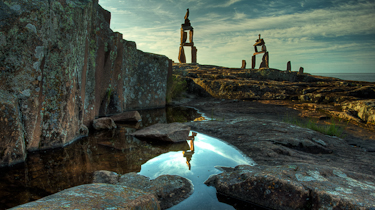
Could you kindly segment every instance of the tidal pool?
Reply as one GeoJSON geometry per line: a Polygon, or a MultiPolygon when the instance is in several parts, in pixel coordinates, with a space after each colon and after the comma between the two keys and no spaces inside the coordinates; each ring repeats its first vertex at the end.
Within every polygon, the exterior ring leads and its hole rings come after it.
{"type": "MultiPolygon", "coordinates": [[[[87,137],[81,139],[63,148],[29,153],[25,162],[9,167],[0,168],[0,209],[6,209],[42,198],[68,188],[92,182],[92,175],[94,171],[101,170],[113,171],[119,174],[124,174],[130,172],[136,172],[154,178],[162,174],[180,175],[191,180],[194,185],[194,193],[187,199],[171,209],[233,209],[235,208],[222,202],[230,202],[228,197],[216,196],[216,188],[204,186],[204,181],[212,174],[221,173],[215,166],[228,166],[232,167],[241,164],[255,164],[252,160],[246,157],[233,147],[220,140],[198,133],[193,140],[192,133],[190,139],[183,143],[171,144],[156,144],[155,142],[143,141],[128,135],[138,129],[157,123],[183,122],[197,120],[202,120],[202,114],[193,109],[184,107],[167,107],[166,109],[148,110],[140,111],[143,120],[139,124],[125,125],[118,124],[117,130],[102,132],[93,132],[87,137]]],[[[235,200],[235,204],[240,202],[235,200]]]]}
{"type": "Polygon", "coordinates": [[[235,208],[227,204],[218,201],[215,188],[206,186],[203,182],[211,175],[221,173],[217,166],[233,167],[242,164],[255,165],[254,161],[244,155],[232,146],[218,139],[196,132],[190,132],[190,140],[187,141],[189,145],[189,150],[169,152],[158,156],[148,161],[142,165],[139,174],[147,176],[153,179],[161,175],[167,174],[172,175],[177,175],[190,179],[194,185],[194,192],[188,199],[169,209],[235,209],[235,208]]]}

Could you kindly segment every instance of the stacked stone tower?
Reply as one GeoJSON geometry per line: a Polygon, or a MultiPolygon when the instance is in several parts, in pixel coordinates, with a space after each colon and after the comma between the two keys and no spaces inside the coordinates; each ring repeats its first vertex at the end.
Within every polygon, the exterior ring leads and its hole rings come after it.
{"type": "Polygon", "coordinates": [[[262,56],[262,61],[259,68],[264,68],[262,67],[269,68],[269,55],[265,45],[264,39],[261,39],[261,35],[259,33],[259,39],[257,39],[255,44],[253,45],[255,50],[255,52],[252,57],[252,69],[254,69],[256,64],[256,61],[255,56],[259,54],[263,54],[264,52],[263,58],[262,56]],[[260,46],[261,46],[261,51],[258,51],[257,47],[260,46]]]}
{"type": "Polygon", "coordinates": [[[188,8],[185,17],[185,23],[181,25],[181,41],[179,50],[179,54],[178,58],[180,63],[186,63],[186,58],[184,50],[184,46],[190,46],[191,48],[191,63],[196,63],[197,61],[196,54],[197,56],[197,50],[195,46],[194,47],[193,36],[193,26],[192,28],[189,18],[188,20],[189,14],[189,10],[188,8]],[[188,38],[187,34],[187,30],[189,33],[189,42],[187,42],[187,38],[188,38]]]}

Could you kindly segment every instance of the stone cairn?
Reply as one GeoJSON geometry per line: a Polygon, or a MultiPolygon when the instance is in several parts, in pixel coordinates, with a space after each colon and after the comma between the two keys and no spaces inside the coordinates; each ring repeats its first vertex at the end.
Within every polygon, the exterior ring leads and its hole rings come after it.
{"type": "Polygon", "coordinates": [[[192,28],[189,18],[188,20],[189,14],[189,10],[188,8],[185,17],[185,23],[181,25],[181,41],[179,50],[179,54],[178,58],[180,63],[186,63],[186,58],[184,50],[184,46],[191,46],[191,63],[197,63],[197,57],[196,59],[197,51],[197,50],[195,46],[194,47],[193,36],[193,26],[192,28]],[[187,32],[185,31],[189,31],[189,42],[187,42],[187,32]]]}
{"type": "Polygon", "coordinates": [[[269,68],[269,55],[265,45],[264,39],[261,39],[261,35],[259,33],[259,39],[257,39],[255,44],[253,45],[255,50],[255,52],[252,57],[252,69],[254,69],[256,64],[256,58],[255,56],[259,54],[263,54],[264,52],[263,58],[262,56],[262,61],[259,68],[264,68],[262,67],[269,68]],[[261,46],[261,51],[258,51],[258,46],[261,46]]]}

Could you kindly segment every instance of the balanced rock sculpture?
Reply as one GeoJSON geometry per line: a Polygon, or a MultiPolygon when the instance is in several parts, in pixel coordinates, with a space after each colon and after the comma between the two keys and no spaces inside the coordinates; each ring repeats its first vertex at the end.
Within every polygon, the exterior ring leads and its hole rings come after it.
{"type": "Polygon", "coordinates": [[[184,46],[190,46],[191,48],[191,57],[192,63],[196,63],[196,58],[197,50],[195,46],[194,47],[193,36],[194,32],[189,19],[189,10],[188,8],[184,18],[185,20],[184,24],[181,25],[181,43],[180,43],[178,59],[180,63],[186,63],[186,58],[184,50],[184,46]],[[187,31],[189,31],[189,38],[188,40],[188,35],[187,31]],[[186,41],[190,40],[189,41],[189,42],[186,41]]]}
{"type": "Polygon", "coordinates": [[[264,52],[263,58],[262,56],[262,61],[259,68],[269,68],[269,55],[265,45],[264,39],[261,39],[261,35],[259,33],[259,39],[257,39],[255,44],[253,45],[254,47],[255,52],[252,57],[252,69],[254,69],[256,64],[256,61],[255,56],[259,54],[263,54],[264,52]],[[258,46],[261,46],[261,51],[258,51],[258,46]]]}

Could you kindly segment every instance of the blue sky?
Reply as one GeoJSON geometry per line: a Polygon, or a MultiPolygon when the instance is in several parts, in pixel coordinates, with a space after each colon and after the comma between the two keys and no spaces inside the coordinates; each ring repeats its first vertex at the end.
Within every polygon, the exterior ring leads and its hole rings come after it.
{"type": "MultiPolygon", "coordinates": [[[[293,71],[297,71],[301,65],[307,73],[375,73],[375,0],[368,1],[358,0],[351,1],[335,0],[281,0],[277,1],[265,0],[261,1],[245,0],[100,0],[99,4],[112,13],[111,26],[112,30],[120,32],[126,40],[136,41],[139,50],[166,55],[177,63],[180,38],[180,28],[184,20],[186,9],[191,9],[189,18],[194,29],[194,42],[198,50],[197,55],[197,62],[201,64],[209,64],[230,67],[241,67],[241,60],[247,60],[247,66],[251,68],[251,57],[254,52],[253,45],[259,34],[263,37],[270,57],[270,67],[285,70],[287,61],[291,61],[293,71]]],[[[190,62],[190,48],[184,47],[188,62],[190,62]]],[[[258,55],[256,67],[259,67],[262,54],[258,55]]]]}

